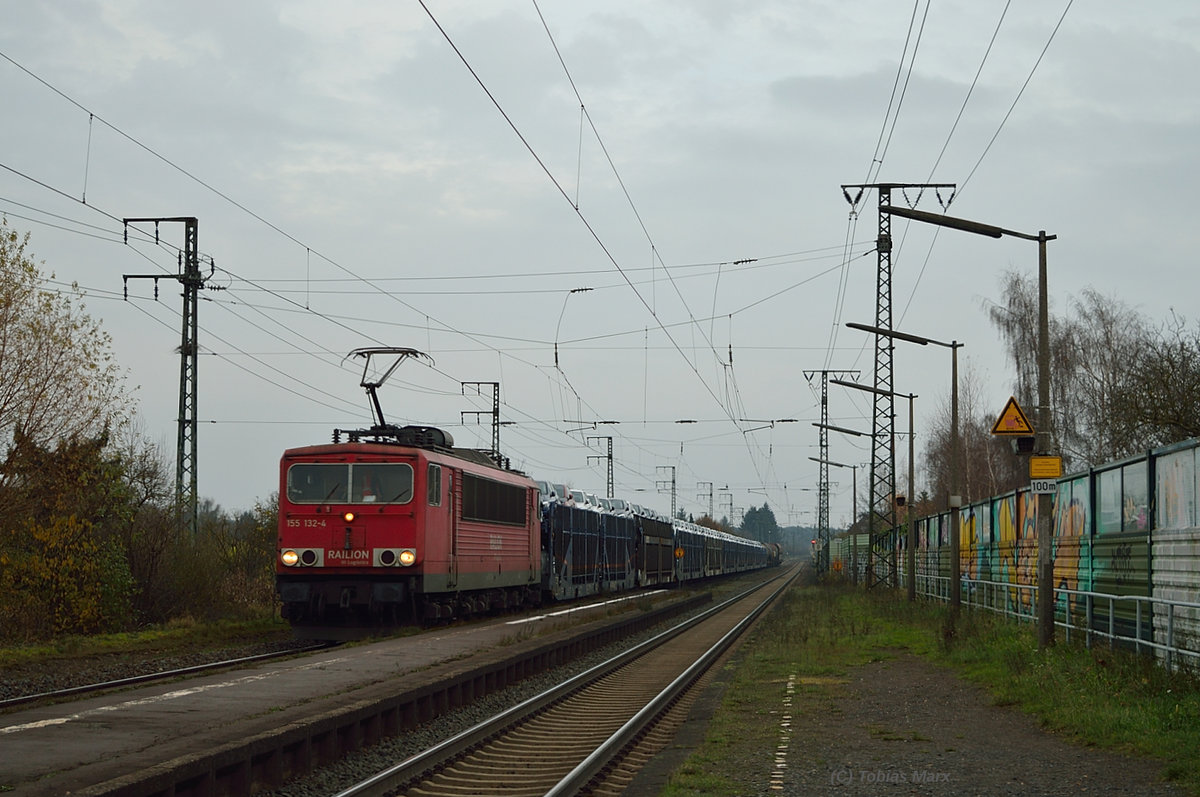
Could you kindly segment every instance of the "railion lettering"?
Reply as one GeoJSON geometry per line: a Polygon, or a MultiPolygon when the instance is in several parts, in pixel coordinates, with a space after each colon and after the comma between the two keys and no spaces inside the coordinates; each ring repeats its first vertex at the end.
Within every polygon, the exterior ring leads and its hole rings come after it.
{"type": "Polygon", "coordinates": [[[327,549],[325,557],[326,563],[350,564],[366,564],[370,562],[371,558],[371,552],[363,549],[327,549]]]}

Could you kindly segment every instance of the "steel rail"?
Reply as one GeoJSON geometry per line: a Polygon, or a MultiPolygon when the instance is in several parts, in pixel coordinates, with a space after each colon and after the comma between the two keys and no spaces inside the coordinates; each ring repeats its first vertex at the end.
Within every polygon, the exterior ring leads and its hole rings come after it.
{"type": "Polygon", "coordinates": [[[335,797],[381,797],[418,779],[425,773],[434,770],[491,738],[503,733],[528,718],[642,656],[782,577],[776,576],[725,601],[591,668],[468,729],[367,778],[332,796],[335,797]]]}
{"type": "Polygon", "coordinates": [[[781,585],[674,680],[551,789],[546,793],[546,797],[567,797],[579,793],[630,745],[634,742],[685,693],[778,597],[797,576],[795,574],[781,585]]]}

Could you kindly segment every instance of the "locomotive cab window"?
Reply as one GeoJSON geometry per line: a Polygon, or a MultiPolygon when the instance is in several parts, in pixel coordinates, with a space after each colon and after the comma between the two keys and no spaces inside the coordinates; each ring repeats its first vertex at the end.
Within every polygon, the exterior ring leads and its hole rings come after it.
{"type": "Polygon", "coordinates": [[[349,481],[348,465],[342,464],[299,463],[289,467],[287,475],[287,498],[293,503],[346,503],[349,481]]]}
{"type": "Polygon", "coordinates": [[[413,468],[406,463],[297,463],[288,468],[287,485],[288,499],[294,503],[408,503],[413,497],[413,468]]]}
{"type": "Polygon", "coordinates": [[[441,502],[441,466],[429,463],[427,471],[427,503],[431,506],[438,506],[441,502]]]}
{"type": "Polygon", "coordinates": [[[405,463],[356,463],[351,465],[352,477],[352,503],[409,503],[413,497],[413,468],[405,463]]]}

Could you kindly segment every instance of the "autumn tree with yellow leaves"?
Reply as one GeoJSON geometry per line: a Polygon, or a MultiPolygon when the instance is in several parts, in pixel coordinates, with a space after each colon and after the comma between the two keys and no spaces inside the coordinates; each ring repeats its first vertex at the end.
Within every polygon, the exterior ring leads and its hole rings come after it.
{"type": "Polygon", "coordinates": [[[205,500],[200,531],[195,537],[178,529],[168,464],[140,430],[107,334],[87,312],[77,288],[57,289],[26,251],[30,240],[0,219],[0,642],[129,629],[187,618],[201,621],[256,616],[276,610],[273,588],[275,513],[274,500],[233,516],[205,500]]]}
{"type": "Polygon", "coordinates": [[[80,292],[51,290],[27,250],[29,240],[0,219],[0,452],[4,452],[0,464],[0,635],[31,636],[101,629],[128,607],[132,584],[124,559],[110,532],[122,519],[125,483],[118,462],[104,454],[110,430],[127,423],[129,404],[123,390],[123,377],[110,350],[110,338],[86,312],[80,292]]]}

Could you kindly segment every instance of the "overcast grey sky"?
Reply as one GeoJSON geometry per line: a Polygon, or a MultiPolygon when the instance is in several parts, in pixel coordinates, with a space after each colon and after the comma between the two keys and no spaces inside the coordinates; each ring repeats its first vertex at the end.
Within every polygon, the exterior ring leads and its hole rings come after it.
{"type": "MultiPolygon", "coordinates": [[[[655,489],[674,466],[680,507],[707,511],[706,482],[716,485],[719,514],[769,501],[781,523],[816,524],[819,387],[804,371],[872,368],[867,337],[842,325],[875,322],[875,194],[865,194],[853,216],[839,185],[875,181],[956,183],[951,214],[1030,233],[1050,232],[1050,291],[1056,312],[1089,286],[1160,320],[1173,310],[1195,319],[1192,199],[1200,140],[1200,9],[1192,2],[766,2],[433,2],[213,2],[201,4],[130,1],[6,3],[0,43],[5,120],[0,126],[0,208],[58,280],[79,282],[136,390],[147,432],[174,462],[181,301],[174,283],[131,282],[122,302],[122,274],[176,271],[168,248],[121,241],[120,217],[198,216],[200,250],[217,264],[200,307],[200,493],[231,509],[247,508],[275,490],[281,450],[328,440],[331,429],[371,422],[351,348],[406,345],[430,353],[437,365],[405,364],[380,396],[390,420],[446,427],[462,445],[488,447],[491,429],[460,413],[490,409],[490,399],[464,394],[460,382],[501,382],[504,453],[530,474],[604,492],[603,445],[585,437],[613,435],[617,494],[665,510],[670,499],[655,489]]],[[[998,414],[1012,391],[1011,369],[985,314],[1004,270],[1036,271],[1036,245],[895,222],[894,328],[964,345],[962,361],[982,386],[982,403],[998,414]]],[[[894,387],[917,394],[917,432],[950,393],[947,351],[899,345],[894,387]]],[[[869,431],[869,402],[831,387],[831,422],[869,431]]],[[[832,523],[849,519],[850,478],[833,470],[832,523]]],[[[830,459],[866,464],[869,448],[831,434],[830,459]]],[[[913,192],[892,199],[938,213],[938,196],[913,192]]],[[[182,226],[163,225],[164,242],[182,245],[182,226]]]]}

